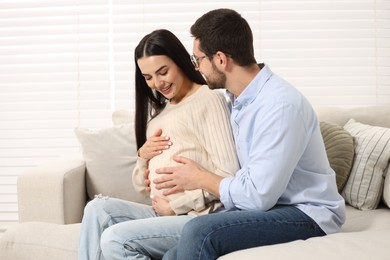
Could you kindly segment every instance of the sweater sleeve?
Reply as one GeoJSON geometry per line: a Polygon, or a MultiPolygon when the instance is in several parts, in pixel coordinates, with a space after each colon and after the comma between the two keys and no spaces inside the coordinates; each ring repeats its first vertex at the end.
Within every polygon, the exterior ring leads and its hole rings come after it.
{"type": "Polygon", "coordinates": [[[147,164],[148,160],[144,159],[145,158],[138,157],[135,167],[132,174],[132,181],[135,191],[142,194],[142,195],[147,196],[149,195],[149,192],[146,191],[146,187],[144,183],[144,173],[147,168],[147,164]]]}
{"type": "Polygon", "coordinates": [[[232,177],[239,169],[239,164],[236,152],[230,121],[230,113],[225,96],[220,92],[213,90],[214,94],[209,97],[210,100],[206,100],[207,104],[203,112],[203,117],[199,119],[198,125],[202,127],[199,130],[199,138],[206,150],[209,160],[213,163],[214,173],[223,177],[232,177]]]}

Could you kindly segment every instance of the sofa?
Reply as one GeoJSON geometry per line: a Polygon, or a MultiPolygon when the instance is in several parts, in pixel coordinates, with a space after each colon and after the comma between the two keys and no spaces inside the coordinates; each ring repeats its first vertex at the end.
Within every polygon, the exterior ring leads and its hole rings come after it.
{"type": "MultiPolygon", "coordinates": [[[[133,128],[133,113],[126,111],[115,111],[113,115],[113,126],[96,130],[76,128],[75,133],[82,149],[80,155],[60,158],[37,167],[19,176],[17,181],[19,214],[19,223],[9,228],[0,238],[0,259],[5,260],[34,259],[44,260],[49,259],[64,260],[77,259],[79,229],[85,204],[95,196],[112,196],[148,204],[149,199],[133,192],[131,181],[131,171],[136,159],[136,152],[133,128]]],[[[322,259],[343,260],[347,259],[362,260],[370,259],[381,260],[390,259],[390,175],[389,165],[390,151],[390,106],[381,106],[354,106],[350,107],[322,106],[314,107],[319,119],[330,163],[337,175],[337,184],[340,192],[346,200],[346,221],[341,232],[321,237],[287,243],[241,250],[219,257],[223,260],[244,259],[268,259],[281,260],[322,259]]]]}

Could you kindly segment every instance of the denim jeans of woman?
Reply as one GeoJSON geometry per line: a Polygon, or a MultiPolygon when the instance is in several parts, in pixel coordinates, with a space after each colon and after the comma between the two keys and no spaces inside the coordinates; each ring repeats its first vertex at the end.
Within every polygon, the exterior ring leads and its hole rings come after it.
{"type": "Polygon", "coordinates": [[[184,224],[193,217],[185,215],[181,216],[158,216],[153,209],[149,206],[117,199],[104,197],[101,196],[89,202],[85,208],[81,227],[79,247],[79,260],[140,259],[161,259],[164,253],[178,242],[184,224]]]}
{"type": "Polygon", "coordinates": [[[300,239],[307,239],[311,237],[324,236],[325,234],[319,226],[309,217],[297,208],[290,206],[279,206],[265,212],[261,211],[232,211],[216,213],[198,217],[191,220],[184,226],[178,245],[167,252],[164,256],[163,260],[211,260],[234,251],[260,246],[282,243],[300,239]]]}

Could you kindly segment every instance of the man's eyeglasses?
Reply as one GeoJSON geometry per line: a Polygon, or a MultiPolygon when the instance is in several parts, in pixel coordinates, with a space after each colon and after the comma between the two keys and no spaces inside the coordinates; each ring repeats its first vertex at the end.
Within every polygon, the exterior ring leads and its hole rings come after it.
{"type": "Polygon", "coordinates": [[[191,60],[195,68],[199,68],[200,61],[206,57],[206,55],[200,57],[194,56],[196,55],[191,55],[191,60]]]}

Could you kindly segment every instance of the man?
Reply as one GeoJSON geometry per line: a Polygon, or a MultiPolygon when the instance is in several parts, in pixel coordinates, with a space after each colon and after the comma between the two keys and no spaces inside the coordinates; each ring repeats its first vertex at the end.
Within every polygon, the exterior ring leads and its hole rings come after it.
{"type": "Polygon", "coordinates": [[[241,168],[234,177],[223,178],[202,168],[199,164],[186,158],[174,158],[183,166],[162,168],[157,171],[163,175],[155,181],[158,189],[167,189],[164,194],[171,194],[180,191],[200,188],[220,198],[225,208],[219,212],[194,218],[185,225],[178,245],[165,254],[163,259],[215,259],[222,255],[238,250],[253,247],[281,243],[329,234],[338,232],[345,219],[345,204],[337,189],[334,171],[330,168],[315,112],[304,96],[288,83],[273,73],[267,65],[257,64],[254,57],[252,32],[247,22],[237,12],[227,9],[216,9],[201,16],[190,29],[194,37],[193,52],[193,61],[196,68],[203,74],[211,88],[226,88],[232,102],[231,123],[241,168]]]}

